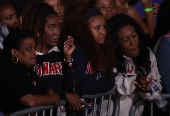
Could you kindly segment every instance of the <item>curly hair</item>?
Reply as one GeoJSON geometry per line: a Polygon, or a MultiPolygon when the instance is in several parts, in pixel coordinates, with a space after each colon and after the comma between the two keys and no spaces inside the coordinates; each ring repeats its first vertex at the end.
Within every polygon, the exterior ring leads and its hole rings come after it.
{"type": "Polygon", "coordinates": [[[76,8],[82,5],[86,6],[87,5],[86,1],[88,0],[62,0],[63,4],[64,4],[65,12],[65,17],[66,19],[68,15],[76,8]]]}
{"type": "MultiPolygon", "coordinates": [[[[110,77],[111,77],[114,65],[115,65],[116,61],[114,54],[113,45],[112,46],[110,35],[108,30],[106,26],[106,34],[107,32],[105,43],[102,45],[98,46],[95,41],[94,38],[94,37],[89,29],[88,22],[88,20],[86,12],[87,8],[83,6],[80,6],[69,15],[65,21],[64,25],[62,26],[64,27],[62,31],[61,30],[60,42],[63,43],[66,39],[66,35],[72,36],[73,37],[76,44],[76,45],[81,46],[87,57],[91,62],[91,65],[95,75],[96,77],[98,73],[101,72],[101,68],[106,70],[110,77]],[[77,17],[75,18],[72,17],[77,17]]],[[[102,13],[97,13],[99,14],[95,14],[92,16],[97,15],[102,15],[103,17],[102,13]]]]}
{"type": "MultiPolygon", "coordinates": [[[[54,15],[58,16],[57,14],[50,5],[47,4],[42,2],[40,2],[35,4],[34,4],[27,8],[24,12],[22,16],[23,21],[22,22],[22,29],[27,31],[34,35],[35,40],[36,44],[37,44],[40,39],[41,41],[41,46],[43,46],[42,36],[44,32],[45,28],[46,18],[47,17],[50,15],[54,15]]],[[[42,47],[41,48],[42,50],[42,47]]]]}
{"type": "Polygon", "coordinates": [[[128,26],[126,25],[131,25],[135,30],[139,38],[139,54],[136,58],[132,58],[132,59],[134,63],[137,68],[137,69],[140,73],[144,73],[142,72],[140,72],[141,66],[145,69],[147,74],[149,74],[151,69],[150,66],[151,62],[150,61],[150,51],[146,46],[143,41],[146,36],[145,35],[143,30],[135,20],[129,16],[124,14],[121,14],[117,15],[108,20],[107,23],[108,23],[111,35],[113,42],[114,47],[115,45],[115,49],[117,60],[118,62],[116,67],[119,73],[120,72],[125,72],[126,70],[126,66],[127,62],[125,58],[123,56],[124,53],[121,48],[119,43],[118,42],[117,37],[118,39],[118,31],[123,27],[128,26]]]}

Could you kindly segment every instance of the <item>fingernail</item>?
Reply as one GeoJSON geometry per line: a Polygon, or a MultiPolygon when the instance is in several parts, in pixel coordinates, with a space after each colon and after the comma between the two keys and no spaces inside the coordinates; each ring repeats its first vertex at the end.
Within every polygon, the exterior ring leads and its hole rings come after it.
{"type": "Polygon", "coordinates": [[[147,79],[148,83],[150,80],[151,79],[147,79]]]}
{"type": "Polygon", "coordinates": [[[89,106],[91,106],[90,104],[89,106]]]}

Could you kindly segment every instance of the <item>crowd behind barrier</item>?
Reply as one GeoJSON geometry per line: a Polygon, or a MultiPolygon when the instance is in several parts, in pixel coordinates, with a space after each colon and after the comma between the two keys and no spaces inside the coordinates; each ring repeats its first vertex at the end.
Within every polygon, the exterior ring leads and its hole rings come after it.
{"type": "MultiPolygon", "coordinates": [[[[103,116],[103,108],[106,108],[107,110],[107,115],[105,116],[119,116],[120,100],[120,94],[114,89],[111,90],[105,93],[101,93],[94,95],[83,95],[82,98],[91,98],[93,99],[93,103],[92,107],[83,107],[84,112],[85,116],[89,116],[89,114],[92,114],[92,116],[103,116]],[[103,102],[106,96],[108,96],[108,106],[103,106],[103,102]],[[115,107],[110,107],[110,105],[112,99],[115,107]],[[101,99],[101,102],[98,104],[97,101],[99,99],[101,99]],[[113,114],[109,114],[111,110],[113,110],[113,114]],[[99,105],[99,108],[101,109],[97,109],[97,104],[99,105]]],[[[30,116],[30,115],[35,113],[35,116],[38,116],[40,114],[43,116],[48,115],[47,113],[49,113],[49,115],[50,116],[54,116],[55,114],[53,114],[53,111],[56,107],[56,110],[59,106],[63,106],[65,105],[65,101],[63,99],[60,104],[61,105],[56,106],[52,105],[46,106],[39,106],[33,107],[18,111],[12,113],[8,116],[21,116],[25,115],[30,116]],[[45,112],[49,110],[50,110],[50,112],[45,112]]],[[[136,109],[141,105],[146,105],[147,103],[147,101],[141,98],[132,104],[132,105],[131,109],[129,113],[129,116],[135,116],[136,109]]],[[[153,102],[155,101],[150,101],[150,109],[149,116],[154,116],[154,111],[153,102]]],[[[170,99],[170,93],[163,93],[163,95],[166,99],[170,99]]],[[[170,104],[168,104],[168,116],[170,116],[170,104]]],[[[59,113],[57,112],[55,112],[56,114],[56,116],[59,116],[59,113]]],[[[61,115],[61,112],[60,113],[61,115]]]]}
{"type": "MultiPolygon", "coordinates": [[[[94,95],[83,95],[81,99],[88,103],[90,103],[86,100],[90,98],[91,100],[90,105],[92,105],[91,107],[81,104],[83,108],[83,113],[84,111],[85,116],[103,116],[112,116],[110,115],[117,116],[122,116],[118,113],[122,111],[120,111],[120,94],[114,89],[112,89],[112,90],[105,93],[101,93],[94,95]],[[107,106],[106,104],[107,101],[107,106]]],[[[64,100],[62,100],[60,105],[54,106],[55,105],[43,106],[38,106],[29,108],[11,113],[9,116],[17,116],[24,115],[24,116],[28,114],[28,116],[38,116],[42,115],[44,116],[49,115],[46,113],[49,113],[50,116],[55,116],[53,115],[60,116],[61,116],[61,111],[58,110],[60,106],[64,106],[66,104],[64,100]],[[59,111],[60,113],[60,114],[58,113],[59,111]]],[[[149,102],[149,116],[155,116],[154,113],[155,109],[154,108],[154,101],[148,101],[141,98],[140,98],[135,102],[133,103],[130,111],[127,115],[131,116],[135,116],[135,113],[137,109],[140,105],[147,105],[149,102]]],[[[168,99],[170,99],[170,94],[168,93],[163,93],[163,96],[168,99]]],[[[170,103],[169,103],[167,108],[168,114],[169,112],[168,116],[170,116],[170,103]]],[[[18,18],[16,24],[14,28],[19,28],[19,23],[18,18]]],[[[71,65],[72,67],[72,61],[74,60],[65,60],[69,62],[69,66],[71,65]]],[[[37,34],[35,35],[39,37],[39,33],[35,33],[37,34]]],[[[64,16],[61,16],[60,19],[63,19],[64,16]]],[[[3,46],[0,46],[1,47],[3,48],[3,46]]],[[[44,2],[46,1],[44,0],[43,0],[44,2]]],[[[149,13],[151,13],[150,10],[149,13]]],[[[134,44],[133,41],[132,43],[134,44]]],[[[97,90],[99,89],[98,87],[97,90]]],[[[79,101],[78,97],[77,98],[79,101]]],[[[15,10],[14,8],[13,10],[15,10]]],[[[80,57],[79,59],[81,59],[80,57]]],[[[60,82],[59,80],[58,82],[60,82]]],[[[57,83],[56,85],[58,85],[57,83]]],[[[58,93],[57,91],[56,93],[58,93]]],[[[61,24],[61,21],[60,22],[61,24]]],[[[42,46],[42,43],[41,44],[42,46]]]]}

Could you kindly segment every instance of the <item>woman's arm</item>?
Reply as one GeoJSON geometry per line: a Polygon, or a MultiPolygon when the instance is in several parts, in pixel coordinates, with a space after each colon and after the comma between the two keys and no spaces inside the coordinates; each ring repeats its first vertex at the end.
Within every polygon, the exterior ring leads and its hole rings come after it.
{"type": "Polygon", "coordinates": [[[26,106],[32,107],[34,106],[49,105],[53,104],[55,105],[59,105],[60,103],[60,98],[58,94],[54,93],[52,89],[48,90],[50,91],[50,93],[45,95],[38,95],[28,94],[20,98],[19,101],[26,106]]]}
{"type": "MultiPolygon", "coordinates": [[[[145,14],[145,22],[144,22],[139,13],[133,6],[129,5],[129,8],[127,14],[128,15],[130,16],[137,21],[140,26],[143,27],[145,33],[149,33],[151,36],[152,38],[154,34],[154,30],[156,25],[153,13],[153,11],[147,12],[145,14]],[[146,21],[146,25],[145,23],[146,21]]],[[[144,6],[146,7],[150,6],[148,5],[144,6]]],[[[150,8],[153,6],[149,7],[150,8]]]]}
{"type": "Polygon", "coordinates": [[[150,31],[148,27],[145,23],[141,17],[139,13],[133,6],[129,5],[129,9],[128,10],[127,15],[131,16],[133,19],[137,21],[140,26],[145,30],[143,31],[150,34],[150,31]]]}
{"type": "MultiPolygon", "coordinates": [[[[145,20],[146,24],[148,27],[150,31],[151,36],[152,38],[154,36],[154,32],[156,27],[156,23],[154,15],[154,11],[152,10],[153,11],[145,12],[145,20]]],[[[142,6],[143,4],[144,9],[149,8],[153,8],[152,1],[153,0],[141,0],[142,6]]]]}

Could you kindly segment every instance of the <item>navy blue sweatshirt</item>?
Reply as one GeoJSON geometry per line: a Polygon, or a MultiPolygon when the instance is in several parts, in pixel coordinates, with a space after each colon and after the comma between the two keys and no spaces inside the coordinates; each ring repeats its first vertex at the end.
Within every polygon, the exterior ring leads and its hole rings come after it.
{"type": "MultiPolygon", "coordinates": [[[[108,76],[105,71],[102,71],[102,72],[98,74],[97,78],[95,78],[93,73],[92,72],[91,64],[89,60],[88,60],[86,55],[84,54],[83,50],[79,47],[77,47],[72,56],[74,61],[73,62],[74,74],[74,78],[75,80],[77,93],[80,95],[89,94],[94,94],[106,92],[110,90],[114,87],[115,82],[115,78],[112,79],[108,77],[108,76]]],[[[67,91],[69,91],[70,92],[72,88],[71,85],[73,83],[72,78],[68,77],[67,80],[66,84],[67,86],[67,91]]]]}
{"type": "Polygon", "coordinates": [[[41,79],[54,90],[54,92],[59,94],[59,95],[62,100],[66,100],[66,93],[63,88],[64,87],[63,82],[63,66],[66,67],[67,67],[68,63],[63,63],[64,56],[63,58],[63,53],[61,53],[57,47],[53,47],[47,54],[44,54],[37,52],[36,59],[36,65],[34,66],[34,70],[41,79]]]}

